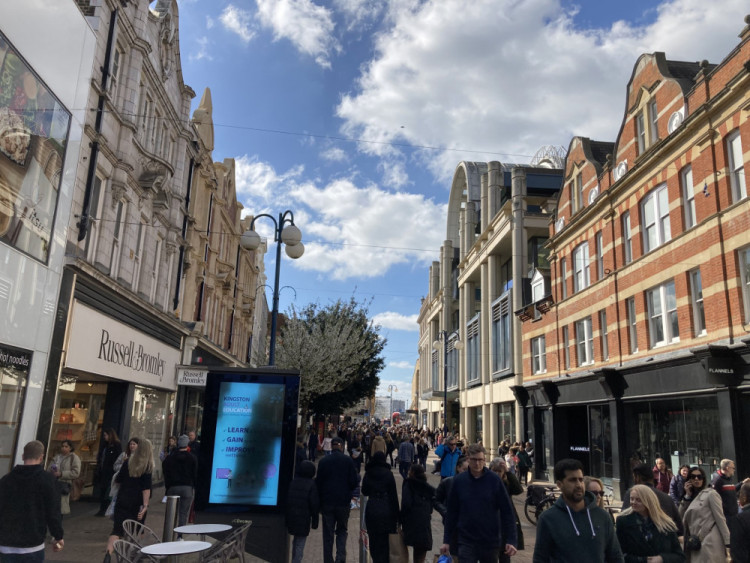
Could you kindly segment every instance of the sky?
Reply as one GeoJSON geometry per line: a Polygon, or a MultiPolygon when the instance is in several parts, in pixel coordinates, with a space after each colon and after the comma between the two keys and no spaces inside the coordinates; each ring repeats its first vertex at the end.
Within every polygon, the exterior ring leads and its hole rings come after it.
{"type": "MultiPolygon", "coordinates": [[[[675,0],[669,1],[549,0],[178,0],[181,60],[184,81],[196,91],[193,111],[207,86],[211,91],[215,137],[214,161],[235,158],[237,195],[246,215],[279,214],[290,209],[303,235],[305,254],[297,260],[282,258],[280,310],[353,297],[366,304],[387,343],[379,395],[389,395],[388,386],[395,386],[394,398],[409,399],[418,349],[418,312],[428,289],[428,270],[446,236],[447,201],[454,170],[462,160],[528,164],[537,150],[548,145],[567,147],[576,134],[600,141],[614,141],[623,118],[626,86],[639,55],[662,50],[670,60],[721,62],[738,43],[748,0],[675,0]]],[[[263,236],[272,237],[273,221],[259,218],[255,229],[263,236]]],[[[275,248],[271,243],[265,265],[272,286],[275,248]]]]}

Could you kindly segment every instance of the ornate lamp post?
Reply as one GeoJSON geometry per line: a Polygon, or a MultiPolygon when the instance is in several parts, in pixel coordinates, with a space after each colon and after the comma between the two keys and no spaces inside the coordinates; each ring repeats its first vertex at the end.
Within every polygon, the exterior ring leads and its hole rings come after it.
{"type": "Polygon", "coordinates": [[[279,295],[279,283],[282,243],[284,244],[286,253],[291,259],[296,259],[302,256],[304,252],[304,246],[301,242],[302,234],[298,227],[294,226],[294,217],[292,211],[288,210],[278,215],[278,221],[272,216],[268,214],[261,214],[254,217],[248,230],[242,235],[240,243],[242,247],[248,250],[255,250],[260,246],[261,238],[254,229],[255,221],[261,217],[266,217],[272,220],[275,226],[273,242],[277,242],[271,326],[269,357],[269,366],[275,365],[275,348],[277,324],[279,295]]]}
{"type": "MultiPolygon", "coordinates": [[[[448,379],[448,349],[449,335],[445,329],[438,332],[438,339],[433,342],[433,349],[438,350],[442,347],[443,351],[443,408],[444,436],[447,436],[448,432],[448,425],[447,421],[448,411],[448,397],[447,393],[448,379]]],[[[461,350],[463,347],[463,342],[456,337],[453,341],[453,346],[455,350],[461,350]]]]}

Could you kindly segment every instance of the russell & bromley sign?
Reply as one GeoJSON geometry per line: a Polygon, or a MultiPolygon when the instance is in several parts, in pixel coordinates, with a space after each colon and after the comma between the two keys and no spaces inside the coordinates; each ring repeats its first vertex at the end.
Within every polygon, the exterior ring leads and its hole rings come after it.
{"type": "Polygon", "coordinates": [[[69,368],[95,373],[152,387],[175,390],[175,369],[180,359],[180,351],[162,342],[75,301],[70,326],[65,365],[69,368]]]}

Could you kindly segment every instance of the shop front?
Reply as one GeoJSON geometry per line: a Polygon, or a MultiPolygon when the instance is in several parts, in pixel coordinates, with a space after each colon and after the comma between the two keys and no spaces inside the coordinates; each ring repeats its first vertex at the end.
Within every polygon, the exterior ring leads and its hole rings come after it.
{"type": "Polygon", "coordinates": [[[640,462],[654,466],[656,458],[663,458],[674,473],[684,464],[702,466],[708,475],[716,470],[722,458],[734,459],[742,476],[749,471],[742,450],[747,439],[741,431],[743,416],[750,415],[750,392],[746,389],[750,373],[738,362],[731,378],[713,378],[705,358],[687,357],[648,368],[608,369],[575,378],[560,378],[526,386],[529,397],[524,418],[534,421],[531,428],[538,446],[535,450],[536,477],[551,479],[555,461],[565,458],[578,459],[583,464],[585,474],[599,477],[613,488],[616,498],[632,484],[631,469],[640,462]]]}
{"type": "Polygon", "coordinates": [[[48,458],[58,453],[63,440],[70,440],[82,462],[82,477],[84,481],[84,494],[97,494],[94,489],[97,457],[102,445],[102,431],[112,429],[118,435],[124,448],[130,437],[148,438],[153,445],[155,466],[153,477],[156,482],[163,479],[159,451],[165,448],[173,423],[175,408],[174,400],[176,368],[180,358],[180,349],[103,313],[77,299],[73,299],[66,338],[64,360],[54,395],[47,398],[53,403],[51,420],[45,425],[49,429],[48,442],[48,458]]]}

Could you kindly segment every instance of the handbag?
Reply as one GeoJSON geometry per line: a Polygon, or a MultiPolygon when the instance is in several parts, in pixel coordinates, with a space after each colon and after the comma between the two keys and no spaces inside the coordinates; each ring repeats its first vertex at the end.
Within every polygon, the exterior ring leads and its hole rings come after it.
{"type": "Polygon", "coordinates": [[[75,478],[72,483],[72,488],[70,494],[70,501],[76,501],[80,499],[84,485],[83,478],[75,478]]]}
{"type": "Polygon", "coordinates": [[[699,537],[691,534],[686,537],[685,542],[685,551],[698,551],[701,549],[702,543],[699,537]]]}
{"type": "Polygon", "coordinates": [[[390,534],[388,535],[389,543],[389,559],[390,563],[409,563],[409,556],[407,547],[404,541],[402,530],[399,528],[396,533],[390,534]]]}
{"type": "Polygon", "coordinates": [[[71,484],[70,482],[57,479],[56,481],[56,485],[58,492],[62,495],[69,495],[71,492],[71,484]]]}

